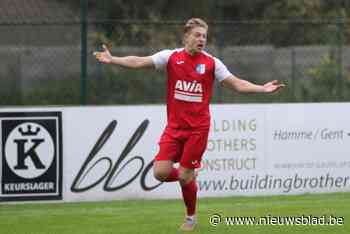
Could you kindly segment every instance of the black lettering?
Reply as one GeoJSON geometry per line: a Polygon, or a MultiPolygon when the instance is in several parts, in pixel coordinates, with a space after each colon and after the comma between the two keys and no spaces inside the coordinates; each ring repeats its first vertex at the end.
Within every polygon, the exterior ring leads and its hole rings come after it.
{"type": "Polygon", "coordinates": [[[88,156],[82,167],[79,171],[78,174],[74,180],[70,190],[73,192],[82,192],[88,190],[92,188],[98,184],[108,175],[110,171],[112,166],[112,162],[110,158],[106,157],[101,158],[88,168],[87,167],[88,165],[104,145],[110,137],[116,127],[117,123],[118,122],[114,120],[109,124],[101,135],[91,151],[88,156]],[[99,163],[104,160],[105,160],[107,161],[109,166],[104,175],[95,182],[91,184],[84,187],[80,187],[81,184],[84,179],[93,168],[99,163]]]}
{"type": "Polygon", "coordinates": [[[146,178],[149,172],[153,166],[154,160],[152,160],[145,168],[142,174],[141,173],[140,184],[142,189],[146,191],[150,191],[156,188],[162,184],[162,182],[159,183],[153,186],[148,186],[146,183],[146,178]]]}
{"type": "Polygon", "coordinates": [[[103,188],[104,188],[105,191],[112,191],[120,189],[126,186],[136,179],[136,178],[141,172],[144,166],[144,159],[138,156],[134,157],[130,159],[117,171],[118,168],[121,163],[127,156],[141,138],[146,130],[149,124],[149,120],[144,120],[141,124],[137,129],[125,147],[116,163],[108,177],[106,182],[103,188]],[[114,187],[111,186],[118,176],[126,166],[134,160],[139,160],[142,164],[139,170],[128,180],[122,184],[114,187]]]}
{"type": "Polygon", "coordinates": [[[125,187],[131,183],[141,174],[140,182],[141,184],[141,188],[147,191],[153,190],[157,187],[163,183],[157,184],[153,186],[146,185],[146,177],[153,165],[153,160],[145,167],[145,163],[144,159],[140,156],[136,156],[131,158],[122,164],[126,159],[128,155],[135,146],[139,141],[145,132],[149,124],[149,120],[145,119],[140,125],[130,139],[123,150],[120,156],[117,160],[114,166],[112,168],[112,160],[108,157],[103,157],[99,159],[90,166],[89,165],[110,137],[114,131],[118,122],[114,120],[110,123],[101,135],[86,159],[73,182],[71,189],[72,192],[82,192],[90,189],[94,187],[100,183],[106,178],[107,178],[103,188],[106,191],[115,191],[125,187]],[[84,180],[93,168],[97,165],[103,161],[107,161],[108,167],[104,175],[99,178],[94,182],[92,182],[84,187],[81,187],[81,185],[84,180]],[[131,177],[119,184],[115,184],[119,175],[124,171],[126,167],[133,162],[140,162],[140,168],[134,172],[131,177]]]}
{"type": "Polygon", "coordinates": [[[18,155],[17,165],[13,168],[18,169],[28,169],[28,166],[25,165],[25,160],[28,156],[31,159],[34,165],[37,169],[45,169],[45,167],[41,161],[40,160],[35,150],[43,141],[44,143],[44,139],[33,139],[31,140],[34,144],[29,150],[25,152],[25,145],[28,141],[29,140],[21,139],[17,139],[13,141],[18,144],[17,145],[17,149],[18,155]]]}

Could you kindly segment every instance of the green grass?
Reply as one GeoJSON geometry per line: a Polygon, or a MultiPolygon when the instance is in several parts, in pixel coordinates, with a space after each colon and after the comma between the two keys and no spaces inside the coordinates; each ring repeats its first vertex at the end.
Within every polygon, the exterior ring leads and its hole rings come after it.
{"type": "MultiPolygon", "coordinates": [[[[95,202],[77,203],[41,204],[0,204],[0,234],[106,234],[141,233],[164,234],[179,233],[178,227],[183,218],[184,208],[181,200],[132,200],[128,201],[95,202]]],[[[333,194],[286,196],[256,197],[239,197],[199,199],[198,212],[199,224],[197,229],[194,233],[253,233],[283,234],[292,233],[329,233],[333,234],[342,233],[350,233],[350,193],[335,193],[333,194]],[[255,217],[268,216],[292,216],[311,215],[315,216],[330,215],[344,218],[345,224],[336,226],[325,226],[317,225],[313,226],[271,225],[260,226],[252,225],[243,225],[227,226],[222,223],[215,227],[209,225],[209,216],[215,213],[225,216],[251,216],[255,217]]]]}

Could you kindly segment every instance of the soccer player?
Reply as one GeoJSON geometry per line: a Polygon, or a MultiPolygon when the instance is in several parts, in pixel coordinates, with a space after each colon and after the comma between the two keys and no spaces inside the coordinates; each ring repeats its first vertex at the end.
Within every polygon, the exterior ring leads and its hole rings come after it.
{"type": "Polygon", "coordinates": [[[167,75],[167,124],[159,142],[159,153],[155,156],[154,167],[154,177],[160,181],[167,182],[179,181],[181,187],[183,199],[187,210],[185,218],[179,230],[192,231],[196,224],[196,204],[197,196],[196,173],[195,169],[200,168],[201,160],[207,144],[210,121],[209,102],[212,96],[213,84],[215,80],[225,87],[243,93],[271,93],[285,87],[276,80],[260,86],[234,76],[220,60],[204,51],[206,45],[208,26],[206,22],[198,18],[192,18],[187,21],[184,27],[183,41],[184,48],[168,50],[163,50],[150,56],[132,56],[120,57],[112,56],[108,49],[103,44],[104,52],[93,52],[99,62],[132,68],[154,67],[158,69],[166,69],[167,75]],[[179,167],[173,167],[178,161],[179,167]]]}

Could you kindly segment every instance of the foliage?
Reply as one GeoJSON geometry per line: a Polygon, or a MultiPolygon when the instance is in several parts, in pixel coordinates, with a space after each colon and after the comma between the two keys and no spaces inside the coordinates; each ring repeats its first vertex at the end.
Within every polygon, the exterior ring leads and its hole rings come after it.
{"type": "Polygon", "coordinates": [[[126,69],[120,68],[106,67],[102,72],[101,77],[89,79],[88,88],[88,102],[91,104],[127,104],[160,103],[165,103],[166,85],[166,79],[164,75],[152,70],[138,70],[130,71],[126,69]]]}
{"type": "Polygon", "coordinates": [[[69,78],[60,80],[52,79],[43,80],[36,82],[30,87],[22,91],[21,99],[16,103],[12,103],[18,105],[76,105],[80,104],[80,79],[69,78]]]}
{"type": "Polygon", "coordinates": [[[341,96],[345,95],[348,96],[348,92],[350,85],[348,74],[340,74],[341,64],[337,60],[337,59],[332,52],[321,57],[319,65],[316,66],[308,70],[307,73],[311,80],[310,87],[308,90],[309,96],[313,102],[332,101],[336,101],[341,100],[341,96]],[[339,76],[346,76],[342,77],[339,76]]]}
{"type": "MultiPolygon", "coordinates": [[[[137,71],[131,72],[124,69],[116,72],[109,67],[103,70],[103,74],[99,77],[88,77],[87,90],[87,102],[90,104],[101,104],[105,105],[116,104],[132,104],[155,103],[165,103],[166,85],[166,81],[164,75],[150,71],[137,71]]],[[[80,105],[80,91],[81,81],[77,76],[64,79],[57,80],[51,79],[41,80],[32,84],[32,86],[24,89],[17,87],[6,92],[1,92],[0,101],[0,105],[4,106],[19,105],[80,105]]]]}
{"type": "MultiPolygon", "coordinates": [[[[331,1],[323,0],[258,0],[252,1],[230,0],[195,0],[191,1],[183,0],[176,1],[164,0],[114,0],[96,1],[88,0],[89,6],[89,51],[94,51],[103,43],[118,50],[123,48],[124,52],[119,51],[115,54],[122,56],[132,52],[132,48],[146,48],[140,55],[156,51],[160,48],[174,48],[181,45],[181,35],[183,22],[190,17],[202,17],[210,23],[209,44],[220,55],[219,51],[231,47],[257,46],[264,45],[287,48],[298,45],[332,45],[346,45],[350,43],[350,26],[347,20],[350,13],[350,1],[346,0],[331,1]]],[[[306,71],[308,78],[305,82],[298,83],[297,92],[291,88],[292,84],[288,77],[281,77],[288,86],[283,92],[269,96],[258,94],[241,95],[215,88],[213,102],[280,102],[303,101],[329,101],[350,100],[349,74],[342,74],[344,80],[337,79],[339,75],[339,66],[334,53],[324,56],[318,65],[306,71]]],[[[98,77],[88,76],[88,104],[121,104],[164,103],[166,95],[166,83],[164,75],[150,71],[132,71],[124,69],[107,67],[98,72],[98,77]]],[[[57,80],[51,79],[29,82],[29,87],[25,86],[20,79],[26,79],[22,72],[18,77],[11,77],[12,81],[1,79],[0,105],[75,105],[80,104],[81,85],[78,76],[57,80]]],[[[79,1],[71,0],[62,0],[78,12],[79,8],[79,1]]],[[[255,58],[248,54],[245,58],[251,70],[249,61],[255,58]]],[[[233,59],[242,55],[238,53],[232,55],[233,59]]],[[[263,83],[258,78],[255,83],[263,83]]],[[[238,63],[228,65],[233,67],[238,63]]],[[[226,53],[226,58],[230,56],[226,53]]]]}

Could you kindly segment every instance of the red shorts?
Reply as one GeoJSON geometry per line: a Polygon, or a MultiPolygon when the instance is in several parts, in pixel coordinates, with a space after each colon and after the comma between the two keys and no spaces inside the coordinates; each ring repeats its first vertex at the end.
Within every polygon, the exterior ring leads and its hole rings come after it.
{"type": "Polygon", "coordinates": [[[161,137],[159,144],[159,151],[155,158],[155,161],[168,160],[175,162],[179,162],[181,166],[190,169],[199,168],[201,165],[201,160],[207,145],[208,139],[208,134],[209,130],[182,130],[174,129],[167,127],[164,131],[161,137]]]}

